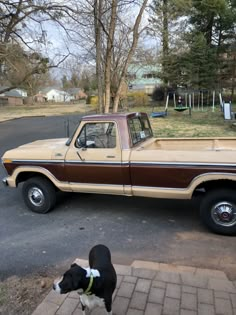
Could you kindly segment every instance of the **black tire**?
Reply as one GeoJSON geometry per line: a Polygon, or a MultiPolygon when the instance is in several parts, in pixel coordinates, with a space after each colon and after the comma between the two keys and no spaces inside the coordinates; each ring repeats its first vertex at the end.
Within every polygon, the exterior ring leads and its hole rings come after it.
{"type": "Polygon", "coordinates": [[[56,202],[56,193],[55,188],[52,183],[48,180],[44,178],[40,177],[33,177],[24,182],[22,189],[22,193],[24,201],[27,207],[32,211],[38,213],[44,214],[51,210],[54,206],[56,202]]]}
{"type": "Polygon", "coordinates": [[[218,234],[227,235],[236,235],[236,198],[235,191],[231,189],[218,189],[207,192],[203,200],[200,207],[200,215],[203,222],[210,230],[218,234]]]}

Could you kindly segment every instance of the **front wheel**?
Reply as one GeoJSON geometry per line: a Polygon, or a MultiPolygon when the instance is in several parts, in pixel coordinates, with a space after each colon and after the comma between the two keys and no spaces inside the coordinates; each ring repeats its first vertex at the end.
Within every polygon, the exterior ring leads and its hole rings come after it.
{"type": "Polygon", "coordinates": [[[218,190],[213,190],[207,193],[202,202],[200,208],[200,213],[202,220],[207,227],[214,232],[219,234],[226,235],[236,235],[236,200],[235,191],[231,189],[216,189],[218,190]]]}
{"type": "Polygon", "coordinates": [[[56,200],[56,192],[54,187],[52,183],[46,179],[41,177],[35,177],[28,179],[23,185],[22,192],[24,201],[26,205],[30,210],[34,212],[43,214],[46,213],[54,207],[56,200]]]}

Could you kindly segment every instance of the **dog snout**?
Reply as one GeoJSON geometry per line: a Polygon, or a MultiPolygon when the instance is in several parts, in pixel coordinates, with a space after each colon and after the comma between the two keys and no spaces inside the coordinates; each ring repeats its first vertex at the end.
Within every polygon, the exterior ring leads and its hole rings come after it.
{"type": "Polygon", "coordinates": [[[54,280],[53,287],[53,291],[54,289],[57,293],[61,293],[61,289],[59,285],[60,281],[61,280],[58,281],[57,279],[55,282],[54,280]]]}

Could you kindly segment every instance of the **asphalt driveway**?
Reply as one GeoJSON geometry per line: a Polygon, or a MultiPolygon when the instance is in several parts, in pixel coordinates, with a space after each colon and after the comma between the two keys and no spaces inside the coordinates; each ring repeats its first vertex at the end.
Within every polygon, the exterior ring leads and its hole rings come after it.
{"type": "MultiPolygon", "coordinates": [[[[225,270],[232,279],[236,279],[236,253],[235,249],[236,237],[230,237],[215,235],[205,229],[198,216],[198,201],[180,201],[100,195],[59,193],[56,208],[50,213],[43,215],[32,213],[25,206],[21,197],[20,189],[9,189],[0,184],[0,275],[2,279],[14,274],[22,275],[39,270],[46,270],[49,266],[64,265],[73,261],[76,257],[87,258],[90,247],[98,243],[103,243],[109,246],[113,254],[113,260],[117,263],[131,263],[134,259],[147,260],[225,270]]],[[[0,156],[6,150],[34,140],[49,138],[66,137],[66,120],[71,119],[70,133],[79,120],[79,116],[24,118],[0,123],[0,156]]],[[[4,177],[4,171],[1,165],[0,170],[0,177],[4,177]]]]}

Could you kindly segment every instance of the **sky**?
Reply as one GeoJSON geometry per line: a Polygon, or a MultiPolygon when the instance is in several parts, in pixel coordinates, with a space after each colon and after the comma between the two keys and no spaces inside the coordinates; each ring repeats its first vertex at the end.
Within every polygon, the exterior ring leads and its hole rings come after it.
{"type": "MultiPolygon", "coordinates": [[[[44,44],[38,44],[37,49],[43,54],[48,56],[55,65],[63,58],[63,56],[67,55],[69,51],[76,54],[80,54],[82,50],[80,51],[79,47],[68,41],[67,35],[63,29],[54,23],[48,21],[43,23],[43,27],[45,30],[45,40],[44,44]]],[[[157,49],[159,42],[149,36],[142,40],[142,44],[147,48],[155,47],[153,49],[157,49]]],[[[53,72],[56,76],[58,75],[63,76],[63,74],[67,74],[67,71],[61,67],[59,70],[53,70],[53,72]]],[[[149,13],[145,12],[142,22],[143,26],[148,24],[148,14],[149,13]]],[[[134,10],[130,16],[127,11],[124,15],[128,17],[132,20],[132,15],[134,18],[137,14],[134,10]]]]}

